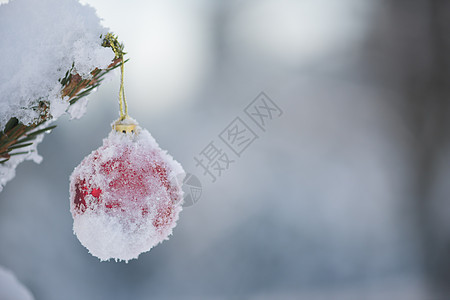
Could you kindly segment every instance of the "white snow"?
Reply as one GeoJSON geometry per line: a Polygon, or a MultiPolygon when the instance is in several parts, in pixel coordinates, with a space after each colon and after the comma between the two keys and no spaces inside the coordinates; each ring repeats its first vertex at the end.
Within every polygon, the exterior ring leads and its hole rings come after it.
{"type": "MultiPolygon", "coordinates": [[[[43,139],[44,133],[38,135],[31,145],[20,149],[21,152],[28,152],[27,154],[17,155],[18,156],[13,156],[6,162],[0,165],[0,193],[4,186],[8,181],[12,180],[15,176],[15,170],[18,164],[26,160],[31,160],[39,164],[42,160],[42,156],[39,155],[37,151],[37,146],[43,139]]],[[[44,129],[50,125],[51,121],[50,121],[45,124],[39,126],[34,130],[44,129]]]]}
{"type": "Polygon", "coordinates": [[[33,300],[34,298],[28,289],[21,283],[17,279],[12,272],[8,270],[1,266],[0,267],[0,300],[33,300]]]}
{"type": "MultiPolygon", "coordinates": [[[[77,101],[76,105],[71,105],[67,110],[71,117],[71,119],[78,119],[82,117],[85,113],[87,109],[87,105],[89,101],[88,102],[88,97],[83,97],[77,101]]],[[[97,89],[93,89],[93,92],[97,91],[95,90],[97,89]]],[[[68,98],[67,95],[66,98],[68,98]]]]}
{"type": "MultiPolygon", "coordinates": [[[[38,116],[38,112],[33,109],[42,100],[49,101],[51,114],[54,120],[66,112],[69,106],[66,98],[61,100],[61,85],[58,80],[64,77],[67,71],[74,65],[73,73],[77,73],[85,79],[91,77],[90,72],[96,68],[106,68],[115,56],[110,48],[101,47],[102,40],[100,36],[106,34],[108,30],[100,25],[100,21],[93,8],[86,5],[81,5],[77,0],[12,0],[5,4],[0,5],[0,130],[3,130],[6,123],[11,117],[15,117],[25,124],[31,124],[38,116]]],[[[28,156],[19,156],[5,164],[0,165],[0,191],[5,183],[14,177],[14,169],[20,162],[26,159],[32,159],[39,163],[37,152],[28,156]]],[[[85,112],[86,100],[71,106],[69,111],[73,118],[79,118],[85,112]]],[[[36,151],[36,146],[41,137],[28,149],[36,151]]]]}
{"type": "Polygon", "coordinates": [[[137,126],[135,134],[112,131],[107,138],[103,140],[103,146],[94,151],[81,162],[72,173],[70,181],[70,200],[71,212],[74,219],[74,232],[80,241],[89,251],[93,255],[102,260],[114,259],[127,261],[136,258],[142,253],[148,251],[157,244],[168,238],[176,224],[179,214],[182,209],[183,193],[181,186],[185,173],[181,165],[172,158],[167,152],[162,150],[148,131],[137,126]],[[83,192],[85,204],[80,204],[80,196],[83,192]]]}

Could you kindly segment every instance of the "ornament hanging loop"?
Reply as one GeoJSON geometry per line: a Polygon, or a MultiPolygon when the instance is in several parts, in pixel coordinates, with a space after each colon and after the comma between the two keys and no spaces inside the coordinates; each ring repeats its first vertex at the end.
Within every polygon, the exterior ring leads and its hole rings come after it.
{"type": "Polygon", "coordinates": [[[124,87],[124,64],[123,53],[121,53],[121,67],[120,65],[121,71],[121,78],[119,94],[119,101],[120,115],[120,119],[123,120],[128,117],[128,108],[127,103],[125,98],[124,87]]]}
{"type": "Polygon", "coordinates": [[[123,44],[118,43],[117,37],[110,33],[105,36],[104,42],[104,46],[110,46],[115,54],[115,59],[120,59],[120,64],[121,76],[119,94],[119,109],[120,117],[113,125],[113,129],[119,132],[126,133],[135,133],[137,125],[135,121],[128,116],[128,107],[125,96],[124,87],[124,59],[123,44]]]}

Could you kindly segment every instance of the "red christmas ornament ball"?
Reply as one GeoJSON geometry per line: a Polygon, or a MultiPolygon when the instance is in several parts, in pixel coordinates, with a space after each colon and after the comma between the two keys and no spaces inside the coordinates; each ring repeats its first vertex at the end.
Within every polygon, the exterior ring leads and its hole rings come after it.
{"type": "Polygon", "coordinates": [[[113,130],[103,142],[103,146],[94,151],[77,166],[71,176],[70,191],[71,212],[74,219],[74,231],[80,241],[93,255],[105,260],[112,258],[126,261],[136,257],[141,253],[149,250],[155,245],[168,238],[176,224],[179,213],[182,209],[182,193],[181,184],[184,176],[184,172],[180,164],[158,146],[156,142],[147,130],[138,128],[136,133],[124,133],[113,130]]]}

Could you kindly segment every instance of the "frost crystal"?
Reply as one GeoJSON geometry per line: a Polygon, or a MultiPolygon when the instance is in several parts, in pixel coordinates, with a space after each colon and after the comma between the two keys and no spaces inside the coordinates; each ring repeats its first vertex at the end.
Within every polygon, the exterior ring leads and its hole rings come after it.
{"type": "MultiPolygon", "coordinates": [[[[54,120],[66,112],[69,105],[66,99],[61,99],[61,84],[58,80],[64,77],[66,72],[73,67],[72,72],[77,73],[84,79],[90,77],[90,72],[96,68],[105,69],[114,58],[114,54],[110,49],[101,46],[102,41],[100,36],[107,33],[107,29],[102,27],[94,9],[75,0],[12,0],[0,6],[0,131],[4,129],[5,125],[11,117],[15,117],[25,125],[29,125],[39,117],[39,112],[35,109],[42,100],[48,101],[50,105],[50,112],[54,120]]],[[[15,167],[22,161],[26,159],[32,159],[39,163],[40,157],[35,153],[28,155],[18,156],[4,164],[0,164],[0,191],[5,183],[14,177],[15,167]]],[[[84,111],[86,101],[75,104],[69,111],[73,118],[79,118],[84,111]]],[[[36,150],[37,141],[26,150],[36,150]]]]}
{"type": "Polygon", "coordinates": [[[179,213],[182,209],[182,193],[181,184],[184,177],[184,171],[179,163],[174,160],[167,152],[162,150],[147,130],[137,127],[138,134],[126,134],[113,130],[103,142],[103,146],[94,151],[81,162],[71,175],[70,184],[70,206],[74,221],[74,232],[85,247],[89,250],[91,254],[103,260],[115,259],[127,261],[137,257],[140,253],[148,251],[154,246],[168,238],[176,224],[179,213]]]}

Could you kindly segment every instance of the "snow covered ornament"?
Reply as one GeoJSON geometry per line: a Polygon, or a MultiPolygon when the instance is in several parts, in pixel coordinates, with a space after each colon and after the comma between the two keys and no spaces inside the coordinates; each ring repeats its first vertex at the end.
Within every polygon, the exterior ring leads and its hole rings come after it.
{"type": "Polygon", "coordinates": [[[148,251],[157,244],[168,238],[176,224],[182,205],[183,194],[181,184],[184,177],[184,169],[167,152],[162,150],[147,130],[140,128],[130,117],[113,125],[114,129],[103,141],[103,145],[88,156],[74,170],[70,179],[70,208],[74,221],[73,230],[82,244],[95,256],[102,260],[114,259],[127,261],[137,257],[141,253],[148,251]]]}
{"type": "Polygon", "coordinates": [[[182,209],[183,193],[181,185],[185,176],[183,168],[167,152],[162,150],[148,131],[139,127],[136,121],[128,117],[128,109],[124,91],[124,67],[123,46],[113,34],[107,34],[105,38],[107,45],[111,47],[120,61],[121,79],[119,94],[120,117],[113,125],[113,130],[103,142],[103,146],[89,154],[74,170],[70,178],[70,208],[74,221],[73,230],[82,244],[95,256],[102,260],[114,259],[127,261],[138,257],[141,253],[149,251],[153,247],[168,238],[176,224],[179,214],[182,209]]]}

